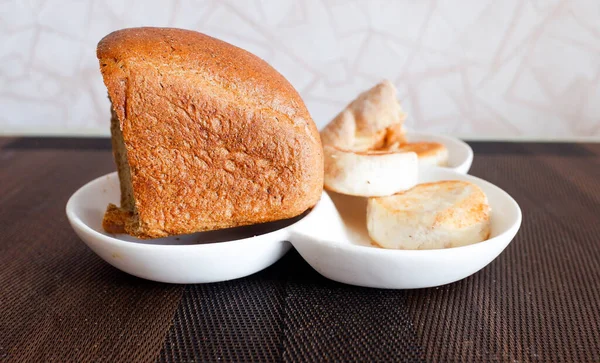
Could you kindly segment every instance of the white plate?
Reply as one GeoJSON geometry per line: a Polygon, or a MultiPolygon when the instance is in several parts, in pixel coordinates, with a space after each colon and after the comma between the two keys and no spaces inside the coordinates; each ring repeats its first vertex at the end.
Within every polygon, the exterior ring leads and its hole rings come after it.
{"type": "Polygon", "coordinates": [[[419,141],[426,142],[437,142],[445,145],[448,150],[448,164],[447,168],[462,174],[467,174],[473,162],[473,152],[470,146],[461,140],[453,137],[412,131],[413,130],[408,130],[406,135],[408,142],[415,142],[419,141]]]}
{"type": "Polygon", "coordinates": [[[221,281],[242,277],[264,269],[282,257],[290,247],[289,240],[308,263],[325,277],[344,283],[370,287],[399,289],[438,286],[465,278],[487,265],[509,244],[518,230],[521,222],[521,212],[516,202],[506,193],[494,185],[475,177],[440,168],[431,168],[422,172],[421,182],[453,179],[470,181],[480,186],[487,195],[492,209],[492,234],[490,240],[469,246],[438,250],[417,251],[389,250],[372,247],[366,231],[364,215],[364,199],[332,194],[341,214],[326,192],[312,211],[294,220],[241,228],[147,241],[143,241],[127,236],[106,234],[101,227],[101,220],[107,203],[118,201],[119,191],[116,173],[99,178],[82,187],[70,198],[66,209],[69,220],[75,231],[88,246],[108,263],[130,274],[151,280],[173,283],[201,283],[221,281]]]}

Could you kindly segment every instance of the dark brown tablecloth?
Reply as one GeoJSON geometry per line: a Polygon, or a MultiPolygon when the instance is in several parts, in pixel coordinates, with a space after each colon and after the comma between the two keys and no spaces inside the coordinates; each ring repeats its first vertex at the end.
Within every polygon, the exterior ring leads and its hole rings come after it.
{"type": "Polygon", "coordinates": [[[498,259],[471,277],[444,287],[407,291],[391,291],[353,287],[329,281],[317,274],[293,251],[270,268],[247,278],[216,284],[177,286],[146,281],[124,274],[99,259],[77,237],[68,225],[64,210],[68,197],[84,183],[114,169],[108,139],[0,139],[0,361],[172,361],[415,361],[600,362],[600,144],[472,143],[476,154],[471,173],[491,181],[514,196],[523,210],[523,225],[517,237],[498,259]]]}

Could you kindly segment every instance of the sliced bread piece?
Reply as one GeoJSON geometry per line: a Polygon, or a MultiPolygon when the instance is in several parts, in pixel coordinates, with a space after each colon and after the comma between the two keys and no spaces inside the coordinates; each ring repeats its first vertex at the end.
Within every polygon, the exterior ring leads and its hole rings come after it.
{"type": "Polygon", "coordinates": [[[329,146],[324,146],[325,162],[325,179],[324,184],[326,189],[344,194],[358,196],[383,196],[393,194],[401,190],[409,189],[417,183],[418,173],[418,162],[416,154],[411,152],[396,152],[380,151],[358,152],[348,151],[329,146]]]}
{"type": "Polygon", "coordinates": [[[468,245],[486,240],[490,233],[490,209],[484,192],[475,184],[463,181],[441,181],[439,182],[420,184],[409,190],[388,197],[369,198],[367,205],[367,228],[370,236],[374,243],[380,247],[392,249],[438,249],[468,245]]]}
{"type": "Polygon", "coordinates": [[[361,94],[354,100],[321,131],[325,155],[325,188],[339,193],[358,196],[378,196],[389,195],[410,188],[416,184],[418,173],[418,161],[415,153],[389,149],[393,145],[405,143],[403,122],[405,115],[396,97],[396,90],[393,84],[386,80],[361,94]]]}

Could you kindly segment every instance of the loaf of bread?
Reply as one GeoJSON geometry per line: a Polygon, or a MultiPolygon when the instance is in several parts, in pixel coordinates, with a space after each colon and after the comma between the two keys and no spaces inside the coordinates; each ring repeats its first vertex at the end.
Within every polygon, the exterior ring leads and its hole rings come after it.
{"type": "Polygon", "coordinates": [[[141,238],[152,238],[254,224],[294,217],[314,206],[321,197],[323,182],[323,154],[318,131],[298,93],[281,75],[265,62],[248,52],[224,42],[197,32],[171,28],[132,28],[111,33],[99,42],[97,51],[101,72],[112,104],[113,114],[111,125],[113,148],[121,186],[121,206],[109,205],[102,225],[108,233],[125,233],[141,238]]]}

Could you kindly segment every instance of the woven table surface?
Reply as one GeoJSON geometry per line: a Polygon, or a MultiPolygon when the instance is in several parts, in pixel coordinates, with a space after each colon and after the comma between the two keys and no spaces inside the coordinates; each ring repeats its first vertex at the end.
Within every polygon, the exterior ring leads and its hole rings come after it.
{"type": "Polygon", "coordinates": [[[459,361],[552,362],[600,362],[600,144],[471,142],[476,155],[471,173],[499,186],[515,198],[523,210],[523,224],[515,239],[497,259],[473,276],[443,287],[415,290],[378,290],[345,285],[322,278],[294,250],[268,269],[246,278],[221,283],[200,285],[171,285],[151,282],[127,275],[104,262],[83,244],[68,225],[64,205],[75,190],[92,179],[115,170],[109,139],[0,138],[0,361],[210,362],[219,361],[370,361],[445,362],[459,361]]]}

